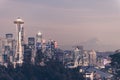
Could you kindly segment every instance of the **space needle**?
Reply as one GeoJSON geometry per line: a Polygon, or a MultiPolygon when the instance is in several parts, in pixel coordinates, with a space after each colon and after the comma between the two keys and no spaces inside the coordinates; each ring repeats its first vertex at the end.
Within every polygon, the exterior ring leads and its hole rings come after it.
{"type": "Polygon", "coordinates": [[[21,64],[23,63],[23,53],[24,49],[23,51],[24,38],[24,27],[23,26],[24,22],[19,16],[14,22],[15,25],[16,23],[16,34],[17,40],[16,47],[15,60],[16,63],[21,64]]]}

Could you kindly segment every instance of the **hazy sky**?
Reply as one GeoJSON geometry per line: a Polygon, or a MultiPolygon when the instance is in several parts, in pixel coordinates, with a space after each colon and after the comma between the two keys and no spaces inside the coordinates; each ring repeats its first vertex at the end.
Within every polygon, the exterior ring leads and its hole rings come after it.
{"type": "MultiPolygon", "coordinates": [[[[62,46],[70,46],[78,44],[78,45],[83,44],[87,45],[88,44],[93,40],[93,42],[92,43],[100,46],[100,49],[104,50],[104,49],[108,50],[112,49],[113,50],[119,48],[120,48],[120,0],[0,0],[0,35],[2,36],[6,33],[15,33],[15,26],[13,22],[17,17],[21,17],[25,22],[24,26],[26,32],[26,36],[35,36],[36,33],[40,31],[43,33],[45,39],[53,39],[57,41],[62,46]],[[108,47],[104,48],[106,47],[104,46],[110,46],[108,47]]],[[[89,47],[89,49],[92,48],[92,47],[89,47]]]]}

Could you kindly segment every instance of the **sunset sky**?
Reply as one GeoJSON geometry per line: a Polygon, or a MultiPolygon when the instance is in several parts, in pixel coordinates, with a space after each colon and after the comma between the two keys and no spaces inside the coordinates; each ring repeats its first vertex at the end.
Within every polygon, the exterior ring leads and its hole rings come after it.
{"type": "Polygon", "coordinates": [[[13,22],[17,17],[21,17],[25,22],[25,24],[24,24],[26,36],[35,36],[36,33],[40,31],[42,32],[45,39],[52,39],[56,40],[59,44],[61,46],[65,46],[63,47],[67,48],[71,46],[84,44],[87,49],[89,49],[94,48],[98,50],[112,50],[119,49],[120,47],[120,0],[0,0],[0,36],[4,36],[5,33],[14,33],[15,35],[15,26],[13,22]],[[92,47],[88,46],[92,44],[92,47]]]}

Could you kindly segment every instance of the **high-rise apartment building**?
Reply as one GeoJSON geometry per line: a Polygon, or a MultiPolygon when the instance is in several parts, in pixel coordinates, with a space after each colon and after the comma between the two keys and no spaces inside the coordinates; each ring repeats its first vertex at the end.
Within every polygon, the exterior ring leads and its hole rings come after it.
{"type": "Polygon", "coordinates": [[[42,50],[42,44],[43,46],[42,41],[43,41],[42,37],[42,33],[40,32],[39,31],[36,35],[36,50],[42,50]]]}
{"type": "Polygon", "coordinates": [[[94,50],[90,50],[92,51],[89,51],[89,65],[94,66],[96,65],[96,52],[94,50]]]}
{"type": "MultiPolygon", "coordinates": [[[[29,54],[31,53],[31,57],[30,55],[31,59],[30,57],[32,63],[34,64],[35,62],[35,58],[36,54],[35,49],[35,38],[33,37],[28,37],[28,45],[31,52],[29,54]]],[[[28,53],[27,52],[27,54],[28,54],[28,53]]]]}
{"type": "Polygon", "coordinates": [[[83,58],[82,56],[83,60],[83,66],[89,66],[89,54],[87,50],[84,50],[83,53],[83,58]]]}
{"type": "Polygon", "coordinates": [[[15,51],[15,46],[16,42],[14,38],[13,40],[13,34],[9,34],[11,33],[5,35],[7,36],[4,38],[0,38],[0,63],[3,65],[9,62],[12,63],[13,63],[14,59],[15,51]]]}

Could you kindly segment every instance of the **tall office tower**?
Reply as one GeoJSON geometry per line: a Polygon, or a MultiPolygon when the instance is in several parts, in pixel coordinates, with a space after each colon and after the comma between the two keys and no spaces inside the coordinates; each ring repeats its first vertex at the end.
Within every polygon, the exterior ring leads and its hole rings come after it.
{"type": "MultiPolygon", "coordinates": [[[[31,51],[31,57],[30,55],[31,59],[30,57],[32,63],[34,64],[35,62],[35,38],[33,37],[29,37],[28,40],[28,45],[31,51]]],[[[27,52],[27,54],[28,54],[28,53],[27,52]]],[[[29,52],[29,54],[30,54],[30,53],[29,52]]]]}
{"type": "Polygon", "coordinates": [[[21,27],[21,41],[23,47],[25,43],[25,38],[24,27],[21,27]]]}
{"type": "Polygon", "coordinates": [[[19,63],[17,64],[22,64],[23,62],[23,54],[24,50],[22,45],[24,44],[24,30],[23,26],[24,22],[22,19],[18,18],[14,21],[14,25],[15,23],[16,25],[17,39],[16,52],[16,56],[15,54],[16,61],[15,62],[19,63]]]}
{"type": "Polygon", "coordinates": [[[33,37],[28,37],[28,46],[32,49],[36,48],[35,47],[35,38],[33,37]]]}
{"type": "Polygon", "coordinates": [[[89,55],[88,51],[84,50],[83,53],[83,66],[88,66],[89,64],[89,55]]]}
{"type": "Polygon", "coordinates": [[[42,44],[43,46],[42,41],[43,41],[42,37],[42,33],[40,32],[38,32],[36,36],[36,49],[38,50],[42,50],[42,44]]]}
{"type": "Polygon", "coordinates": [[[80,49],[78,48],[80,47],[76,47],[74,50],[73,59],[74,57],[74,62],[75,66],[81,66],[83,62],[82,61],[82,53],[80,49]]]}
{"type": "Polygon", "coordinates": [[[14,49],[15,51],[15,43],[14,45],[15,41],[13,38],[13,34],[9,33],[10,34],[6,34],[6,38],[7,42],[6,41],[6,46],[9,46],[10,48],[10,54],[8,54],[12,56],[13,54],[14,49]]]}
{"type": "Polygon", "coordinates": [[[89,51],[89,64],[92,66],[96,65],[96,52],[94,50],[90,50],[92,51],[89,51]]]}
{"type": "Polygon", "coordinates": [[[54,52],[54,44],[53,40],[49,40],[46,44],[46,56],[49,58],[53,58],[54,52]]]}
{"type": "Polygon", "coordinates": [[[0,37],[0,64],[4,65],[3,64],[5,59],[4,56],[5,58],[4,49],[5,38],[0,37]]]}
{"type": "Polygon", "coordinates": [[[9,34],[11,33],[7,34],[6,35],[6,36],[2,42],[2,46],[1,44],[3,51],[2,49],[3,57],[3,62],[6,63],[11,62],[12,64],[13,60],[13,54],[15,50],[15,48],[14,44],[15,40],[13,38],[13,34],[9,34]]]}

